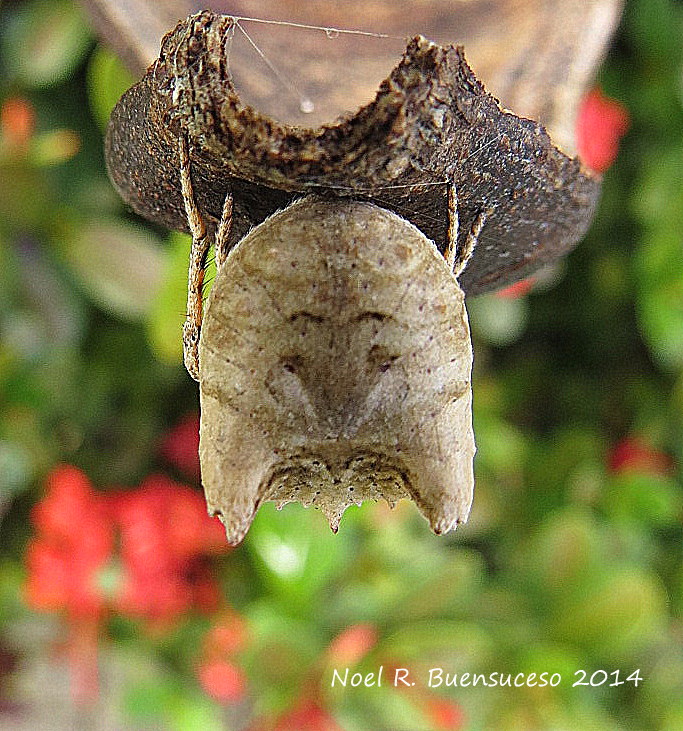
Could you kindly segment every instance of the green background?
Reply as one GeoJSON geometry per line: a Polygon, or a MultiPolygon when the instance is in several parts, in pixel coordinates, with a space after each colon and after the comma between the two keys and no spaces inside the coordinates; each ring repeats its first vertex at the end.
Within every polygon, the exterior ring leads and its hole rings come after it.
{"type": "MultiPolygon", "coordinates": [[[[631,0],[598,83],[627,108],[632,122],[616,163],[605,176],[603,198],[590,232],[579,246],[524,298],[480,297],[469,302],[475,349],[474,416],[477,442],[475,503],[469,523],[452,536],[435,538],[411,504],[392,512],[372,505],[349,509],[334,537],[320,513],[295,506],[262,509],[242,547],[210,561],[224,601],[246,620],[250,639],[236,660],[249,679],[245,699],[223,706],[204,693],[194,672],[199,643],[213,619],[195,612],[161,632],[112,611],[100,630],[100,661],[117,679],[103,683],[97,714],[80,718],[86,729],[113,713],[115,728],[244,729],[253,718],[274,719],[311,692],[346,731],[432,729],[423,698],[442,696],[461,707],[466,730],[683,730],[683,203],[683,4],[665,0],[631,0]],[[557,688],[349,689],[331,689],[326,649],[340,630],[362,621],[373,625],[378,641],[356,665],[361,673],[399,662],[421,677],[434,665],[451,672],[560,672],[564,680],[557,688]],[[638,438],[655,455],[668,454],[669,468],[610,469],[610,454],[625,438],[638,438]],[[622,680],[638,668],[643,681],[611,687],[571,687],[577,669],[620,671],[622,680]],[[296,558],[286,566],[273,558],[278,549],[296,558]]],[[[132,81],[111,53],[96,43],[82,15],[69,1],[30,0],[0,10],[0,98],[25,97],[35,108],[37,129],[23,152],[0,150],[0,653],[0,711],[22,714],[11,705],[37,657],[50,658],[64,618],[32,612],[21,599],[31,509],[42,497],[45,474],[59,462],[79,466],[103,493],[113,486],[134,487],[153,471],[190,482],[159,456],[158,443],[181,418],[198,410],[197,388],[180,366],[188,239],[148,225],[131,214],[107,182],[102,153],[102,133],[111,105],[132,81]]]]}

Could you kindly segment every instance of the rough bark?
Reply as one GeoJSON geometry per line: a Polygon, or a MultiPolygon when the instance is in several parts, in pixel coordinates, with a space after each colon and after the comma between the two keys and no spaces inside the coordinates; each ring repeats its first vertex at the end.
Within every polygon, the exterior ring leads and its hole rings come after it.
{"type": "Polygon", "coordinates": [[[315,113],[302,116],[295,96],[283,92],[282,86],[259,60],[244,38],[234,44],[232,64],[240,94],[253,106],[279,120],[312,126],[324,123],[371,100],[381,79],[397,64],[407,39],[419,33],[441,44],[458,43],[465,47],[470,64],[490,92],[516,114],[536,120],[545,125],[556,144],[569,154],[574,154],[574,125],[579,102],[592,80],[620,14],[624,0],[466,0],[424,0],[398,3],[393,0],[357,0],[313,3],[287,0],[83,0],[100,32],[138,76],[156,59],[163,35],[190,14],[206,8],[223,13],[387,33],[400,39],[376,40],[366,37],[340,35],[331,40],[323,34],[280,26],[244,25],[285,76],[294,80],[303,93],[315,101],[315,113]]]}
{"type": "Polygon", "coordinates": [[[234,193],[234,242],[251,227],[302,194],[365,199],[399,213],[423,231],[443,251],[446,245],[448,184],[457,186],[462,233],[483,209],[492,210],[474,256],[461,280],[467,293],[480,292],[522,278],[540,266],[561,256],[582,237],[591,219],[599,192],[599,181],[556,147],[541,124],[504,111],[476,78],[459,47],[443,47],[417,36],[410,42],[400,63],[380,86],[374,100],[353,115],[314,129],[283,124],[244,103],[233,83],[227,40],[235,31],[233,19],[205,12],[180,23],[164,40],[160,56],[137,85],[124,95],[113,112],[107,136],[106,153],[110,174],[121,194],[137,212],[170,228],[187,230],[178,174],[178,139],[187,134],[190,146],[195,191],[201,208],[218,219],[226,192],[234,193]]]}

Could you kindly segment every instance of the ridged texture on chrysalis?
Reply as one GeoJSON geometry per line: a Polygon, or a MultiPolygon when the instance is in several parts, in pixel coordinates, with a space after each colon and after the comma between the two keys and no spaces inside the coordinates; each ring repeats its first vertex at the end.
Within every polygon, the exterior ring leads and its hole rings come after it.
{"type": "Polygon", "coordinates": [[[251,231],[232,251],[217,276],[208,300],[200,341],[201,468],[209,510],[221,516],[230,543],[242,541],[261,502],[269,499],[279,504],[295,501],[320,507],[335,532],[346,506],[384,497],[391,505],[404,496],[413,499],[436,533],[445,533],[467,518],[472,500],[474,441],[471,413],[472,349],[463,293],[435,245],[411,224],[394,214],[369,203],[325,200],[310,197],[281,210],[251,231]]]}

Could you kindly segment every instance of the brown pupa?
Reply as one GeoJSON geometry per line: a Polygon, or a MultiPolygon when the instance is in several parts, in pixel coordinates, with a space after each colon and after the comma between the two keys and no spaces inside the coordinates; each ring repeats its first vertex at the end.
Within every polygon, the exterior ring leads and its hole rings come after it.
{"type": "Polygon", "coordinates": [[[345,509],[366,499],[386,499],[391,506],[402,497],[412,498],[436,534],[445,533],[467,519],[472,500],[474,441],[471,406],[472,349],[464,295],[453,271],[433,242],[406,220],[371,203],[307,198],[293,204],[258,225],[233,248],[219,270],[207,303],[199,346],[201,417],[200,453],[202,474],[209,510],[222,518],[230,544],[242,541],[261,502],[269,500],[281,505],[293,501],[320,507],[335,532],[345,509]]]}
{"type": "Polygon", "coordinates": [[[243,102],[232,79],[229,41],[240,19],[205,11],[186,18],[164,38],[159,58],[116,105],[108,127],[105,158],[114,184],[133,209],[160,224],[192,232],[186,320],[183,329],[184,360],[190,375],[200,382],[202,408],[201,461],[209,509],[222,516],[230,543],[240,542],[263,500],[319,505],[335,530],[345,508],[366,498],[411,496],[437,533],[445,533],[467,517],[472,497],[471,346],[461,284],[470,296],[519,280],[568,251],[586,231],[598,197],[601,182],[555,146],[541,125],[505,110],[485,89],[466,62],[463,49],[415,36],[371,103],[334,122],[314,129],[283,124],[243,102]],[[204,318],[202,294],[205,260],[212,244],[219,272],[204,318]],[[310,192],[320,197],[291,203],[310,192]],[[486,239],[476,245],[485,226],[486,239]]]}

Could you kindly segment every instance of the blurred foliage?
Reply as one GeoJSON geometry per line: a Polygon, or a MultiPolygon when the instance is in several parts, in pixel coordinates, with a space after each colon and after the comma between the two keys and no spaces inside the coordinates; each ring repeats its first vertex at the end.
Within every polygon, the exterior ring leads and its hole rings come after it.
{"type": "MultiPolygon", "coordinates": [[[[605,93],[627,107],[631,123],[618,160],[605,176],[603,198],[591,231],[576,251],[520,298],[486,296],[470,302],[475,351],[476,496],[471,521],[454,536],[435,538],[410,504],[391,511],[381,504],[348,510],[339,535],[333,537],[320,514],[295,506],[262,508],[243,546],[210,560],[220,584],[222,610],[242,619],[246,640],[217,659],[220,615],[194,613],[164,629],[112,612],[101,631],[100,652],[123,667],[116,727],[185,729],[342,728],[348,731],[454,729],[480,730],[629,729],[672,731],[683,728],[683,134],[683,5],[669,0],[628,0],[622,25],[599,81],[605,93]],[[556,688],[424,688],[424,680],[433,666],[451,673],[561,672],[564,681],[556,688]],[[352,673],[407,666],[420,681],[414,688],[330,688],[332,670],[345,657],[352,657],[352,673]],[[639,668],[643,682],[572,688],[578,670],[619,672],[621,681],[639,668]],[[233,664],[247,677],[244,689],[229,672],[233,664]],[[337,654],[341,636],[350,655],[337,654]]],[[[79,10],[68,0],[14,2],[0,12],[0,442],[0,649],[22,647],[16,637],[34,616],[21,599],[32,507],[42,498],[46,474],[59,462],[79,466],[99,489],[137,485],[153,471],[183,472],[159,447],[185,415],[197,411],[197,388],[182,369],[180,337],[185,301],[187,237],[154,229],[128,211],[106,180],[101,137],[108,113],[131,79],[112,53],[96,45],[79,10]]],[[[0,708],[19,715],[26,710],[0,700],[0,708]]]]}

